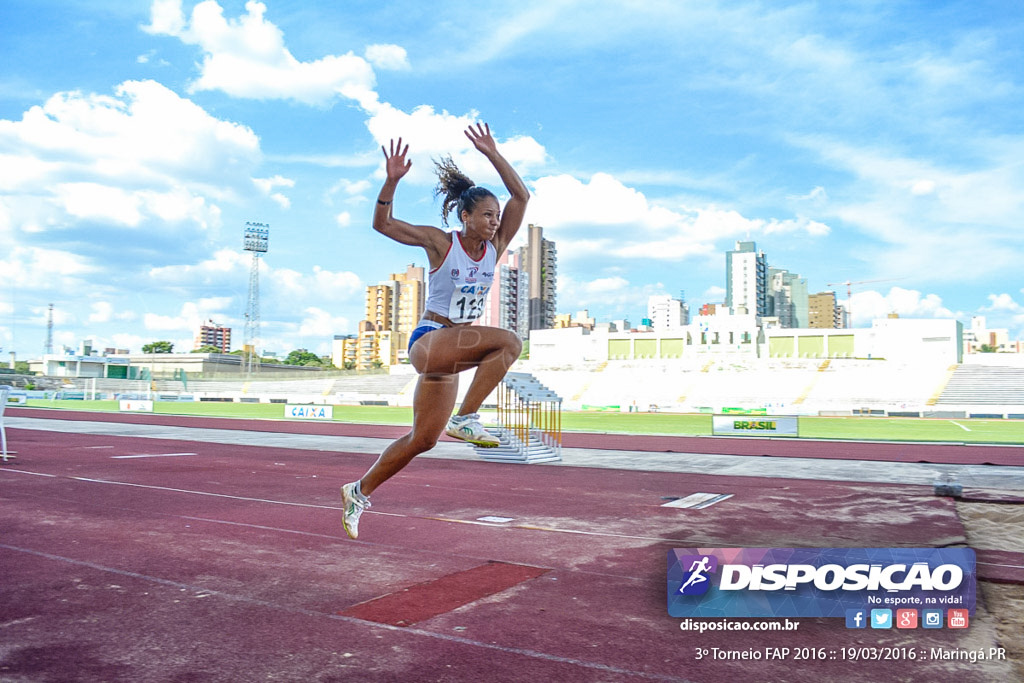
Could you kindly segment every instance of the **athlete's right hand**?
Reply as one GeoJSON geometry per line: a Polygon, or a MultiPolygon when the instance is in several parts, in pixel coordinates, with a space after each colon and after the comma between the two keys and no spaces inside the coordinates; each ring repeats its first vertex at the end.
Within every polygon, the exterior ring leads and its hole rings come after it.
{"type": "Polygon", "coordinates": [[[411,168],[411,160],[406,160],[406,155],[408,151],[408,143],[402,149],[402,140],[400,137],[397,141],[393,139],[390,142],[390,152],[382,144],[382,150],[386,160],[386,173],[388,179],[396,182],[402,178],[411,168]]]}

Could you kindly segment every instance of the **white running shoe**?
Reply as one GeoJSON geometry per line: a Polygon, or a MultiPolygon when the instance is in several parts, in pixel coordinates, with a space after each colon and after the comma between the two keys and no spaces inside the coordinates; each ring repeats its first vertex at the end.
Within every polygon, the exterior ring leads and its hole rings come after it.
{"type": "Polygon", "coordinates": [[[450,436],[484,448],[496,447],[500,445],[500,441],[485,430],[479,420],[479,414],[475,413],[463,416],[453,415],[448,422],[445,433],[450,436]]]}
{"type": "Polygon", "coordinates": [[[371,507],[370,500],[366,497],[359,494],[355,490],[356,482],[352,482],[341,487],[341,495],[343,503],[343,527],[350,538],[355,539],[358,537],[358,527],[359,519],[364,509],[371,507]]]}

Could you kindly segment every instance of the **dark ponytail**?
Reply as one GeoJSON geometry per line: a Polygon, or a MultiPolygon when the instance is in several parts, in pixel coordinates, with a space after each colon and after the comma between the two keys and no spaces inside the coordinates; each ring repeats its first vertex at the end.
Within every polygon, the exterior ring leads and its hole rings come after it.
{"type": "Polygon", "coordinates": [[[472,212],[479,201],[485,198],[497,198],[491,191],[477,185],[460,171],[450,156],[435,162],[435,169],[439,180],[435,190],[435,197],[442,196],[442,222],[448,227],[448,217],[453,209],[460,220],[463,211],[472,212]]]}

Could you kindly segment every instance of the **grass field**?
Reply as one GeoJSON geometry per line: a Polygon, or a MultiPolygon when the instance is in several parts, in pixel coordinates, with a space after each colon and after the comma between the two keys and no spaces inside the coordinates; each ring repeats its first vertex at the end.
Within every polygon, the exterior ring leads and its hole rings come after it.
{"type": "MultiPolygon", "coordinates": [[[[1024,421],[1015,420],[865,417],[802,417],[799,421],[800,436],[806,438],[900,441],[1024,444],[1024,421]]],[[[562,419],[563,430],[580,432],[710,436],[712,431],[710,414],[579,412],[563,412],[562,419]]],[[[284,406],[280,404],[189,402],[156,402],[153,411],[158,414],[255,419],[284,419],[284,406]]],[[[386,406],[334,406],[334,420],[340,422],[382,424],[411,424],[411,408],[386,406]]],[[[118,401],[46,400],[29,400],[28,407],[51,408],[105,412],[118,412],[118,401]]]]}

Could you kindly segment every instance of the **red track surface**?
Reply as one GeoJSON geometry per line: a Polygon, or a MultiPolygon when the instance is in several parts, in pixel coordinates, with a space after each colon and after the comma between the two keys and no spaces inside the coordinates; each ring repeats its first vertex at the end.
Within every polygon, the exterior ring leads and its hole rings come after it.
{"type": "MultiPolygon", "coordinates": [[[[830,441],[782,438],[775,439],[614,434],[572,433],[563,433],[563,446],[569,448],[589,448],[606,450],[691,453],[871,460],[899,462],[961,464],[1024,465],[1024,447],[999,445],[930,443],[912,442],[865,443],[854,441],[830,441]]],[[[100,421],[192,427],[201,427],[271,432],[397,438],[409,430],[404,426],[301,422],[278,420],[250,420],[230,418],[203,418],[169,415],[109,413],[28,408],[9,408],[11,416],[82,421],[100,421]]]]}
{"type": "MultiPolygon", "coordinates": [[[[733,650],[881,645],[977,649],[997,645],[982,605],[968,631],[852,631],[835,619],[802,620],[797,632],[682,632],[666,611],[666,554],[672,547],[939,546],[966,541],[953,505],[924,488],[420,459],[379,490],[361,523],[361,540],[349,541],[341,529],[337,486],[363,473],[373,456],[190,442],[7,429],[18,462],[0,469],[0,680],[165,681],[173,680],[408,681],[845,680],[1004,680],[1007,669],[992,663],[793,661],[697,661],[695,648],[733,650]],[[663,508],[664,497],[700,492],[734,493],[734,497],[704,510],[663,508]],[[486,514],[514,518],[506,524],[479,523],[486,514]]],[[[265,428],[268,423],[243,422],[246,429],[265,428]]],[[[220,419],[202,425],[230,428],[220,419]]],[[[294,425],[273,422],[274,432],[294,425]]]]}

